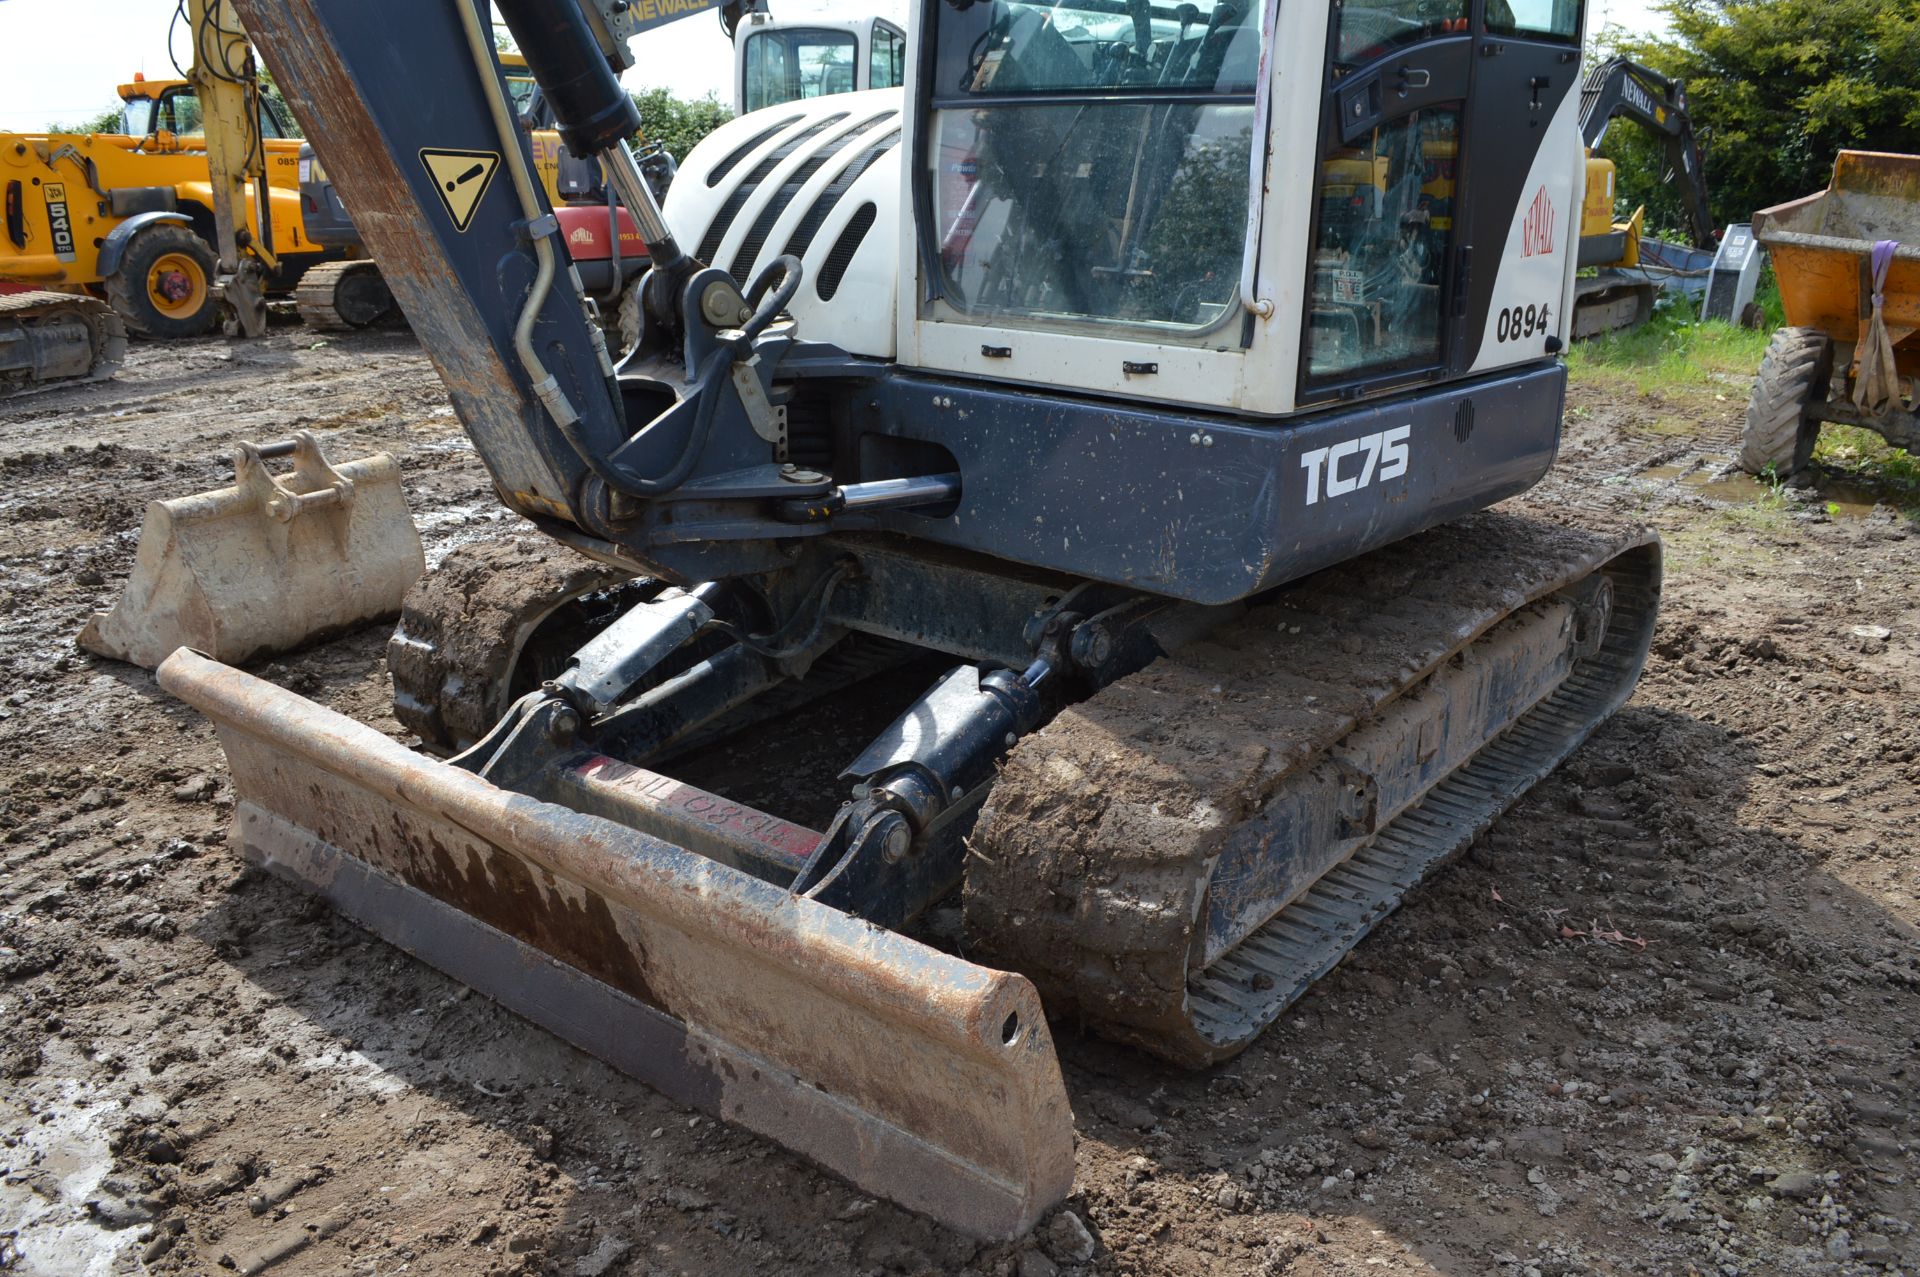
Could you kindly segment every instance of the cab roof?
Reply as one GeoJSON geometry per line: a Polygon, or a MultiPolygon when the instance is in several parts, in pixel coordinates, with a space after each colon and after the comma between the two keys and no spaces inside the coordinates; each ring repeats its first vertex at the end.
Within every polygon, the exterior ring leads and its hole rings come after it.
{"type": "Polygon", "coordinates": [[[120,84],[117,89],[119,98],[123,101],[145,100],[157,100],[166,92],[172,89],[189,88],[189,83],[182,79],[148,79],[137,73],[133,82],[120,84]]]}

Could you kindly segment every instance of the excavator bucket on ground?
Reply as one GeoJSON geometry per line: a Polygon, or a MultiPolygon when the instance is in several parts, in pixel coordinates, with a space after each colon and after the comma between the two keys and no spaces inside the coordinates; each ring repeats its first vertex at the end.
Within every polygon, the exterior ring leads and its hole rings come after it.
{"type": "Polygon", "coordinates": [[[311,432],[300,432],[292,440],[262,445],[243,442],[234,450],[235,483],[229,487],[148,504],[131,579],[112,611],[93,614],[78,641],[96,653],[153,669],[183,645],[233,664],[299,646],[318,637],[396,614],[408,589],[425,569],[423,549],[404,498],[397,461],[387,453],[331,466],[311,432]],[[293,469],[283,476],[268,471],[267,460],[291,456],[293,469]]]}

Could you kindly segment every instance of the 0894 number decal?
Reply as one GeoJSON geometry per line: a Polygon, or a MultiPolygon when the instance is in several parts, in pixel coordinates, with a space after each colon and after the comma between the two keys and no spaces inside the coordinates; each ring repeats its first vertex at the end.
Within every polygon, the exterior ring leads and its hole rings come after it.
{"type": "Polygon", "coordinates": [[[1546,334],[1550,329],[1551,309],[1547,304],[1522,306],[1501,309],[1498,313],[1496,327],[1497,340],[1504,342],[1546,334]]]}

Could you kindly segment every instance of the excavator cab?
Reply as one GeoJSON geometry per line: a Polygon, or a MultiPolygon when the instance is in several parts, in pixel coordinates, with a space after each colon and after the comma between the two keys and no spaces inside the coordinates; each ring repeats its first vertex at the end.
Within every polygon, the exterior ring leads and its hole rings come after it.
{"type": "Polygon", "coordinates": [[[194,652],[174,653],[159,680],[215,720],[235,778],[234,847],[409,950],[665,1090],[796,1148],[867,1188],[980,1235],[1017,1235],[1071,1187],[1072,1133],[1048,1013],[1192,1066],[1241,1051],[1414,887],[1462,849],[1629,694],[1649,644],[1659,581],[1658,541],[1632,526],[1570,527],[1485,509],[1537,481],[1557,447],[1581,162],[1575,123],[1582,12],[1570,3],[1343,6],[921,0],[908,35],[903,88],[792,100],[730,121],[692,151],[661,206],[628,146],[639,120],[618,82],[641,18],[614,0],[495,0],[574,155],[596,157],[649,254],[632,344],[610,350],[589,322],[477,3],[237,0],[441,374],[500,495],[541,537],[454,553],[413,591],[389,649],[397,712],[422,752],[194,652]],[[791,776],[800,750],[836,750],[826,802],[771,810],[699,786],[687,760],[722,738],[749,749],[772,720],[813,726],[762,761],[791,776]],[[841,757],[828,730],[884,670],[910,677],[937,662],[887,725],[841,757]],[[439,85],[443,110],[418,110],[418,80],[439,85]],[[379,77],[400,48],[417,75],[379,77]]]}

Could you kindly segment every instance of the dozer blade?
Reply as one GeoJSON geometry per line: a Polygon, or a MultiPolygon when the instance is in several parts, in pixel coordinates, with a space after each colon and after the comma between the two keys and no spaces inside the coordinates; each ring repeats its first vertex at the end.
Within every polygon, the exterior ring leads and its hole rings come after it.
{"type": "Polygon", "coordinates": [[[650,794],[676,790],[672,816],[653,833],[499,788],[471,772],[415,754],[377,731],[191,651],[178,651],[159,670],[159,683],[216,722],[237,794],[232,841],[248,859],[309,888],[377,934],[670,1096],[775,1140],[873,1192],[981,1238],[1016,1237],[1072,1187],[1072,1118],[1037,992],[1024,977],[980,967],[868,924],[666,840],[755,837],[773,857],[793,857],[807,832],[602,758],[578,766],[581,784],[636,783],[650,794]]]}
{"type": "Polygon", "coordinates": [[[405,502],[398,463],[387,453],[331,466],[310,433],[301,432],[291,441],[265,445],[242,443],[235,450],[236,483],[229,488],[148,503],[131,579],[111,612],[93,614],[78,641],[94,652],[152,669],[183,645],[230,663],[297,647],[316,638],[398,613],[407,590],[425,569],[422,545],[405,502]],[[286,477],[269,474],[265,460],[291,455],[294,469],[286,477]]]}

